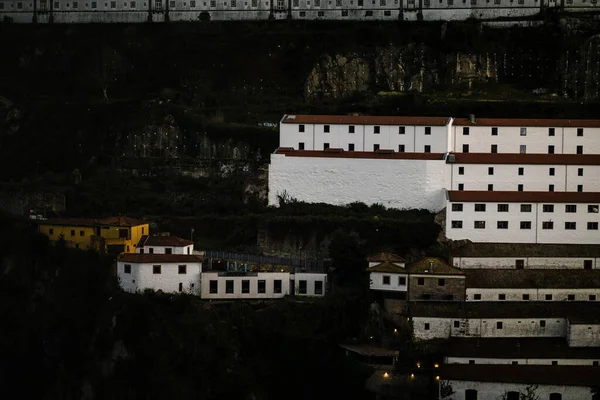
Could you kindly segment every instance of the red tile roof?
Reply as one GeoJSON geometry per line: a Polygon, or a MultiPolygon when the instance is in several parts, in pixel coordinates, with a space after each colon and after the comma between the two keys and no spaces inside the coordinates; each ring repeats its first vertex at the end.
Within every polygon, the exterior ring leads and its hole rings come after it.
{"type": "Polygon", "coordinates": [[[559,192],[531,191],[527,192],[511,191],[448,191],[448,195],[451,202],[527,202],[538,203],[542,202],[547,203],[600,203],[600,192],[559,192]]]}
{"type": "Polygon", "coordinates": [[[450,119],[447,117],[392,116],[362,116],[340,115],[285,115],[281,122],[285,124],[328,124],[365,125],[388,125],[409,126],[413,125],[418,126],[445,126],[450,119]]]}
{"type": "Polygon", "coordinates": [[[174,236],[153,236],[143,235],[137,245],[138,248],[142,248],[145,246],[154,246],[177,247],[183,247],[188,246],[193,244],[192,241],[181,238],[174,236]]]}
{"type": "Polygon", "coordinates": [[[520,164],[518,165],[535,164],[564,165],[600,165],[600,155],[590,154],[578,155],[580,154],[535,154],[505,153],[453,153],[455,160],[454,164],[520,164]]]}
{"type": "Polygon", "coordinates": [[[531,384],[577,386],[588,386],[597,385],[599,381],[600,372],[598,367],[590,366],[559,366],[537,365],[515,365],[447,364],[440,366],[439,376],[441,380],[453,380],[483,382],[497,382],[531,384]]]}
{"type": "Polygon", "coordinates": [[[591,127],[600,127],[600,120],[561,119],[525,119],[503,118],[476,118],[475,123],[471,123],[470,119],[466,118],[455,118],[453,125],[456,126],[481,126],[498,127],[502,126],[507,127],[559,127],[582,128],[591,127]]]}
{"type": "Polygon", "coordinates": [[[75,226],[87,226],[92,227],[96,225],[121,226],[126,227],[138,226],[139,225],[148,224],[148,222],[133,218],[122,216],[117,217],[97,218],[58,218],[43,220],[38,223],[41,225],[52,225],[75,226]]]}
{"type": "Polygon", "coordinates": [[[126,253],[121,256],[118,260],[120,262],[143,263],[174,263],[191,262],[202,262],[203,260],[200,256],[192,255],[168,254],[146,254],[130,253],[126,253]]]}
{"type": "Polygon", "coordinates": [[[276,150],[274,154],[279,154],[294,157],[309,157],[332,158],[350,158],[373,159],[396,159],[419,160],[443,160],[444,154],[442,153],[408,153],[392,152],[394,153],[380,152],[352,151],[332,152],[317,150],[293,150],[291,151],[286,148],[284,151],[276,150]]]}
{"type": "Polygon", "coordinates": [[[454,267],[450,265],[444,261],[438,258],[431,257],[427,257],[420,260],[409,265],[408,270],[410,274],[416,274],[420,275],[424,274],[439,275],[464,275],[464,273],[461,269],[454,267]]]}
{"type": "Polygon", "coordinates": [[[369,263],[370,262],[385,262],[400,263],[404,263],[407,261],[406,260],[399,256],[395,254],[386,252],[382,252],[367,258],[369,263]]]}

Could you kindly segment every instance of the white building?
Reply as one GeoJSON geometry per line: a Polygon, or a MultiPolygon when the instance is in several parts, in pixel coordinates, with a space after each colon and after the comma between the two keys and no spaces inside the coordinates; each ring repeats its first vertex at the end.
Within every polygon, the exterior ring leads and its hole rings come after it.
{"type": "Polygon", "coordinates": [[[598,228],[600,223],[600,192],[539,192],[455,191],[449,191],[446,209],[446,238],[456,240],[464,239],[480,242],[540,243],[555,244],[566,243],[577,244],[600,244],[600,232],[598,228]]]}
{"type": "Polygon", "coordinates": [[[598,367],[582,366],[513,365],[487,365],[454,364],[450,365],[442,365],[439,371],[439,378],[443,385],[449,385],[455,393],[446,399],[458,400],[483,400],[505,398],[509,400],[520,400],[520,393],[525,393],[528,387],[532,388],[539,399],[558,400],[576,399],[580,400],[598,400],[598,395],[592,395],[591,388],[598,384],[598,367]]]}
{"type": "Polygon", "coordinates": [[[155,236],[143,235],[136,247],[136,253],[145,254],[185,254],[189,255],[193,254],[194,248],[192,241],[173,236],[165,236],[161,235],[155,236]]]}
{"type": "Polygon", "coordinates": [[[202,269],[202,260],[199,256],[180,254],[147,254],[131,253],[122,255],[117,261],[117,272],[121,287],[128,292],[134,292],[143,291],[147,289],[158,290],[165,292],[187,293],[199,295],[200,291],[200,276],[202,269]]]}
{"type": "Polygon", "coordinates": [[[584,270],[575,270],[566,272],[558,269],[541,270],[487,269],[472,269],[467,271],[467,301],[523,301],[527,302],[534,301],[600,301],[600,275],[596,271],[584,270]]]}
{"type": "Polygon", "coordinates": [[[284,271],[278,272],[253,272],[211,271],[202,273],[202,285],[201,298],[206,299],[219,299],[223,300],[246,299],[271,299],[282,298],[287,295],[306,296],[326,296],[327,275],[323,273],[316,273],[300,272],[292,273],[284,271]]]}

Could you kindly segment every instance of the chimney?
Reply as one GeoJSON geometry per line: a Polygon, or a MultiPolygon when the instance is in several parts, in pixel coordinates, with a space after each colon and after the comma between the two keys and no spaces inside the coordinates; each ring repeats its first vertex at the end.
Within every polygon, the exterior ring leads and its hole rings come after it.
{"type": "Polygon", "coordinates": [[[476,122],[476,118],[474,114],[469,114],[469,117],[471,124],[475,124],[476,122]]]}
{"type": "Polygon", "coordinates": [[[429,261],[429,265],[431,273],[432,272],[434,272],[434,263],[433,261],[429,261]]]}

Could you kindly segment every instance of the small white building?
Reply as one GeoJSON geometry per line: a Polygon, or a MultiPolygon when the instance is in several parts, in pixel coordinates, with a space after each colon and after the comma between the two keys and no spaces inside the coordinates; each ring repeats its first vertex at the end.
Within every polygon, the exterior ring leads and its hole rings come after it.
{"type": "Polygon", "coordinates": [[[588,366],[508,365],[488,365],[453,364],[440,366],[439,379],[442,385],[451,387],[454,394],[447,399],[458,400],[481,400],[498,399],[505,395],[507,400],[520,400],[520,393],[525,393],[528,387],[533,390],[537,398],[547,400],[565,400],[569,399],[586,400],[598,400],[598,395],[592,395],[591,388],[598,385],[598,367],[588,366]]]}
{"type": "Polygon", "coordinates": [[[600,244],[600,212],[600,192],[568,192],[474,191],[449,191],[446,212],[446,238],[454,240],[467,240],[479,242],[488,242],[568,244],[600,244]]]}
{"type": "Polygon", "coordinates": [[[202,260],[199,256],[180,254],[147,254],[131,253],[122,255],[117,261],[117,273],[121,287],[128,292],[136,292],[148,289],[179,293],[200,294],[200,278],[202,270],[202,260]]]}
{"type": "Polygon", "coordinates": [[[165,235],[154,235],[156,236],[143,235],[136,247],[136,253],[143,254],[181,254],[192,255],[194,250],[193,241],[188,240],[173,236],[165,235]]]}
{"type": "Polygon", "coordinates": [[[600,275],[596,271],[586,270],[574,270],[566,272],[558,269],[540,270],[522,269],[518,270],[510,269],[472,269],[466,271],[467,281],[467,301],[575,301],[600,301],[600,275]]]}

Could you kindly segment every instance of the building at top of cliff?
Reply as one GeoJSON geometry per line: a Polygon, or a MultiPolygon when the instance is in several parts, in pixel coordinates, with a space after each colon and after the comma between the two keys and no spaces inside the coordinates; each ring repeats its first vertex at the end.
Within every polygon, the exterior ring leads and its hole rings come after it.
{"type": "Polygon", "coordinates": [[[142,236],[149,234],[149,222],[125,216],[102,218],[59,218],[38,221],[38,230],[47,236],[53,241],[64,239],[68,247],[83,249],[93,249],[110,253],[133,253],[142,236]]]}

